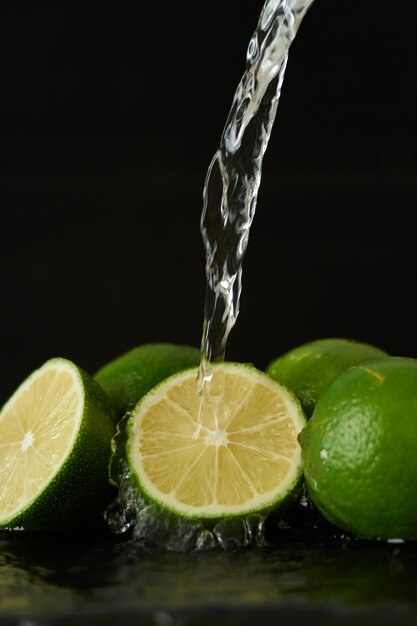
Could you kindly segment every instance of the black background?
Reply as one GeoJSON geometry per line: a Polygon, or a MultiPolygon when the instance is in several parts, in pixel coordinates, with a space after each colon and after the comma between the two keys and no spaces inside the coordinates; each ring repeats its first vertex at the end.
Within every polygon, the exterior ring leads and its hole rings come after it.
{"type": "MultiPolygon", "coordinates": [[[[202,187],[209,162],[218,144],[235,89],[243,71],[247,44],[257,22],[262,1],[213,0],[208,3],[114,3],[109,9],[100,3],[85,3],[82,9],[68,3],[37,3],[24,10],[17,7],[0,16],[0,203],[1,217],[0,280],[2,298],[0,312],[1,354],[0,401],[4,400],[30,371],[52,356],[66,356],[92,372],[107,360],[136,345],[151,341],[200,343],[204,293],[204,255],[199,232],[202,187]]],[[[324,336],[347,336],[374,343],[394,354],[417,355],[416,312],[417,253],[414,220],[417,196],[417,53],[411,1],[398,5],[326,0],[317,0],[306,17],[291,52],[276,124],[265,160],[263,180],[244,269],[240,318],[230,338],[226,357],[266,365],[273,357],[301,342],[324,336]]]]}

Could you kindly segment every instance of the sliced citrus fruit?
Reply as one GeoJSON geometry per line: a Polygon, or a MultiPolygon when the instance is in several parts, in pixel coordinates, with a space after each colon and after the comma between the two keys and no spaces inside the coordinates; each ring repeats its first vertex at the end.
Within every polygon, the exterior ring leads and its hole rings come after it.
{"type": "Polygon", "coordinates": [[[126,454],[134,485],[145,498],[178,515],[189,518],[218,519],[274,509],[294,494],[302,476],[301,452],[297,437],[306,422],[300,404],[293,394],[261,372],[250,366],[230,363],[213,366],[210,388],[213,398],[222,395],[223,403],[206,401],[201,404],[200,425],[197,424],[197,368],[174,375],[149,392],[134,408],[127,424],[126,454]]]}
{"type": "Polygon", "coordinates": [[[110,398],[115,406],[119,418],[124,414],[128,406],[136,404],[143,395],[163,380],[179,371],[198,365],[200,360],[200,353],[198,349],[188,345],[164,343],[153,343],[142,345],[132,349],[106,364],[93,376],[110,398]]]}
{"type": "Polygon", "coordinates": [[[85,526],[92,521],[99,521],[104,507],[109,497],[109,483],[107,477],[111,438],[113,434],[113,410],[108,399],[96,383],[84,372],[74,364],[66,359],[57,358],[48,361],[25,380],[4,406],[0,413],[0,528],[35,530],[73,526],[85,526]]]}

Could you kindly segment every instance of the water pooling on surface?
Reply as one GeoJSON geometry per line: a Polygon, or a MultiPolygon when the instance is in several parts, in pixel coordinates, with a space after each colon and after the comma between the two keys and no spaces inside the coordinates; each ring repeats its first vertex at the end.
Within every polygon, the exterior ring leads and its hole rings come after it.
{"type": "Polygon", "coordinates": [[[248,242],[250,229],[254,215],[261,178],[263,157],[267,147],[276,113],[287,63],[289,49],[304,16],[313,0],[267,0],[262,10],[257,27],[248,45],[246,70],[236,91],[230,112],[222,135],[219,149],[215,154],[208,170],[203,193],[204,204],[201,220],[201,230],[206,253],[206,269],[207,283],[201,351],[202,355],[198,380],[197,420],[200,425],[203,408],[209,409],[208,404],[214,405],[214,410],[221,410],[222,398],[212,398],[210,392],[211,369],[209,363],[224,360],[226,344],[229,334],[237,319],[242,283],[242,263],[248,242]]]}
{"type": "MultiPolygon", "coordinates": [[[[197,385],[198,395],[196,406],[197,436],[201,425],[201,414],[208,411],[216,418],[223,406],[222,385],[216,395],[210,393],[211,362],[223,360],[228,336],[237,319],[241,287],[242,263],[248,242],[250,228],[254,215],[261,176],[262,163],[274,122],[288,57],[288,51],[306,11],[314,0],[267,0],[262,10],[257,27],[248,47],[246,71],[237,89],[221,140],[220,146],[209,167],[203,193],[204,203],[201,221],[201,229],[206,252],[207,285],[202,343],[202,357],[197,385]]],[[[225,550],[252,545],[265,545],[265,519],[258,515],[219,521],[214,527],[206,527],[198,521],[183,519],[160,509],[157,505],[147,503],[133,488],[125,453],[126,439],[126,418],[121,424],[113,442],[115,453],[112,466],[113,479],[119,488],[119,497],[106,512],[107,521],[114,532],[121,533],[133,526],[133,539],[140,544],[177,551],[204,550],[220,546],[225,550]]]]}
{"type": "Polygon", "coordinates": [[[22,535],[0,534],[0,623],[5,626],[113,626],[120,623],[124,626],[237,626],[252,626],[259,623],[263,626],[319,624],[346,626],[415,626],[417,622],[417,545],[395,546],[371,542],[351,542],[312,535],[284,531],[276,545],[268,550],[254,549],[235,554],[211,552],[172,553],[139,551],[133,543],[96,535],[22,535]]]}

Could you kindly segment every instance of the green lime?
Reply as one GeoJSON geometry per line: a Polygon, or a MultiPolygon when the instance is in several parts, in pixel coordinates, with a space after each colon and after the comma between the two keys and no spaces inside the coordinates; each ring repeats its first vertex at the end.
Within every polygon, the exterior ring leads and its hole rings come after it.
{"type": "Polygon", "coordinates": [[[140,398],[156,385],[166,378],[182,370],[198,365],[200,360],[200,353],[198,349],[190,346],[165,343],[154,343],[141,345],[116,358],[105,365],[94,375],[95,379],[105,391],[112,401],[116,409],[118,418],[124,414],[128,406],[136,404],[140,398]]]}
{"type": "Polygon", "coordinates": [[[210,394],[199,403],[197,393],[197,368],[174,375],[156,387],[134,407],[127,424],[126,458],[131,472],[134,490],[167,512],[188,519],[219,519],[275,509],[287,500],[302,483],[301,452],[297,437],[306,422],[298,401],[292,393],[255,368],[241,364],[225,363],[214,366],[210,386],[210,394]]]}
{"type": "Polygon", "coordinates": [[[293,391],[299,399],[307,418],[311,416],[317,401],[329,385],[341,372],[350,367],[366,360],[377,359],[387,356],[385,352],[374,346],[348,339],[333,338],[315,340],[297,347],[272,361],[267,368],[267,373],[273,378],[293,391]]]}
{"type": "Polygon", "coordinates": [[[112,408],[110,402],[98,385],[82,370],[66,359],[58,358],[48,361],[25,380],[0,411],[0,477],[2,488],[0,494],[0,528],[38,530],[77,526],[86,527],[89,523],[100,521],[105,506],[109,500],[108,466],[110,454],[110,443],[114,430],[112,408]]]}
{"type": "Polygon", "coordinates": [[[370,361],[346,370],[332,384],[318,402],[313,415],[300,437],[303,454],[305,478],[309,493],[316,506],[329,521],[360,537],[390,539],[417,539],[417,499],[415,495],[417,478],[417,359],[389,357],[385,359],[370,361]]]}

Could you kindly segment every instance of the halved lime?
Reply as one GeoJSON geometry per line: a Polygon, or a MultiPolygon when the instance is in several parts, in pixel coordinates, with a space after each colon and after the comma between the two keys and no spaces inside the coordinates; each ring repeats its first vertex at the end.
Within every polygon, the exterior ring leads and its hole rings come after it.
{"type": "Polygon", "coordinates": [[[113,434],[113,410],[108,399],[96,383],[72,362],[60,357],[48,361],[25,380],[0,411],[0,528],[23,529],[34,530],[88,525],[93,521],[99,521],[104,507],[109,498],[108,465],[110,453],[110,441],[113,434]]]}
{"type": "Polygon", "coordinates": [[[197,368],[174,375],[149,392],[134,408],[127,424],[126,454],[134,485],[141,495],[164,509],[186,518],[213,519],[238,516],[275,509],[294,493],[302,477],[301,452],[297,437],[306,422],[299,403],[293,394],[263,373],[250,366],[230,363],[214,366],[210,387],[211,394],[201,406],[201,425],[197,425],[197,368]],[[213,400],[222,396],[222,402],[213,400]]]}

